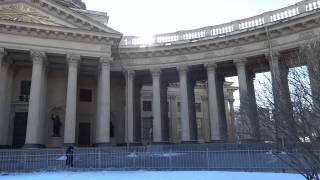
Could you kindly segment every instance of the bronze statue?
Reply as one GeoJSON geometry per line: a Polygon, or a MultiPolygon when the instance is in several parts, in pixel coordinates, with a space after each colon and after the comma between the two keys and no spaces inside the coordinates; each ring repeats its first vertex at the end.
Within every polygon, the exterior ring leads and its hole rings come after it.
{"type": "Polygon", "coordinates": [[[54,116],[52,113],[51,118],[53,121],[53,137],[60,137],[60,128],[61,126],[60,117],[57,115],[54,116]]]}

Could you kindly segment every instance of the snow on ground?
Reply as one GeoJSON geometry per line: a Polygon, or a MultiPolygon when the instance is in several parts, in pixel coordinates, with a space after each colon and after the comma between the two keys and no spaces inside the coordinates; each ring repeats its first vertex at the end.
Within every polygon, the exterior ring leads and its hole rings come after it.
{"type": "Polygon", "coordinates": [[[0,180],[92,180],[146,180],[209,180],[305,180],[302,176],[294,174],[285,174],[263,173],[252,173],[230,172],[199,171],[167,171],[169,172],[161,171],[111,171],[113,172],[106,171],[101,172],[52,172],[17,174],[12,174],[4,176],[0,176],[0,180]]]}

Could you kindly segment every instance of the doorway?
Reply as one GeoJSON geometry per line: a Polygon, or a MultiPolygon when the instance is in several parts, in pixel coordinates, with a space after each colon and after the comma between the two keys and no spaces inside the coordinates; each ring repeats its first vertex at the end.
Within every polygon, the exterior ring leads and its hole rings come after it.
{"type": "Polygon", "coordinates": [[[88,147],[90,146],[91,132],[91,128],[90,123],[79,123],[78,144],[79,147],[88,147]]]}
{"type": "Polygon", "coordinates": [[[13,143],[13,147],[16,148],[20,148],[24,146],[25,142],[26,134],[27,122],[28,116],[28,112],[17,112],[15,113],[14,122],[14,126],[13,143]]]}

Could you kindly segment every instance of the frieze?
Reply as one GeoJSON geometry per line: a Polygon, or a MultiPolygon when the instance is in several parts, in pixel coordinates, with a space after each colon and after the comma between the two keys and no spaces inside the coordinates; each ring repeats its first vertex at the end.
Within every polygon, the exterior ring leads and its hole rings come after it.
{"type": "Polygon", "coordinates": [[[24,4],[25,3],[15,3],[17,4],[13,4],[6,6],[4,6],[0,7],[0,19],[6,20],[23,22],[41,24],[53,26],[63,26],[63,25],[52,20],[48,17],[43,15],[37,11],[33,8],[24,4]]]}
{"type": "Polygon", "coordinates": [[[244,48],[240,46],[238,47],[233,48],[233,52],[236,54],[241,53],[245,51],[245,48],[244,48]]]}
{"type": "Polygon", "coordinates": [[[299,34],[299,40],[306,40],[314,38],[314,36],[316,36],[315,32],[312,30],[308,30],[310,31],[303,32],[299,34]]]}
{"type": "Polygon", "coordinates": [[[179,56],[176,58],[176,62],[181,62],[189,60],[188,59],[188,57],[184,55],[183,56],[179,56]]]}
{"type": "Polygon", "coordinates": [[[216,57],[216,56],[215,52],[208,52],[210,53],[206,53],[204,56],[204,58],[212,58],[216,57]]]}

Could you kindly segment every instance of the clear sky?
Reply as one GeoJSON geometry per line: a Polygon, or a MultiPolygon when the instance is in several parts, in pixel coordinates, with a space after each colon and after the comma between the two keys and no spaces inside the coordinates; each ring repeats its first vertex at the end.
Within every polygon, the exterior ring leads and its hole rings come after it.
{"type": "Polygon", "coordinates": [[[110,18],[109,22],[109,26],[121,32],[126,35],[148,36],[159,33],[175,32],[176,31],[197,28],[219,24],[260,14],[264,12],[273,10],[290,5],[295,4],[301,0],[83,0],[87,5],[87,9],[98,11],[107,12],[110,18]]]}

